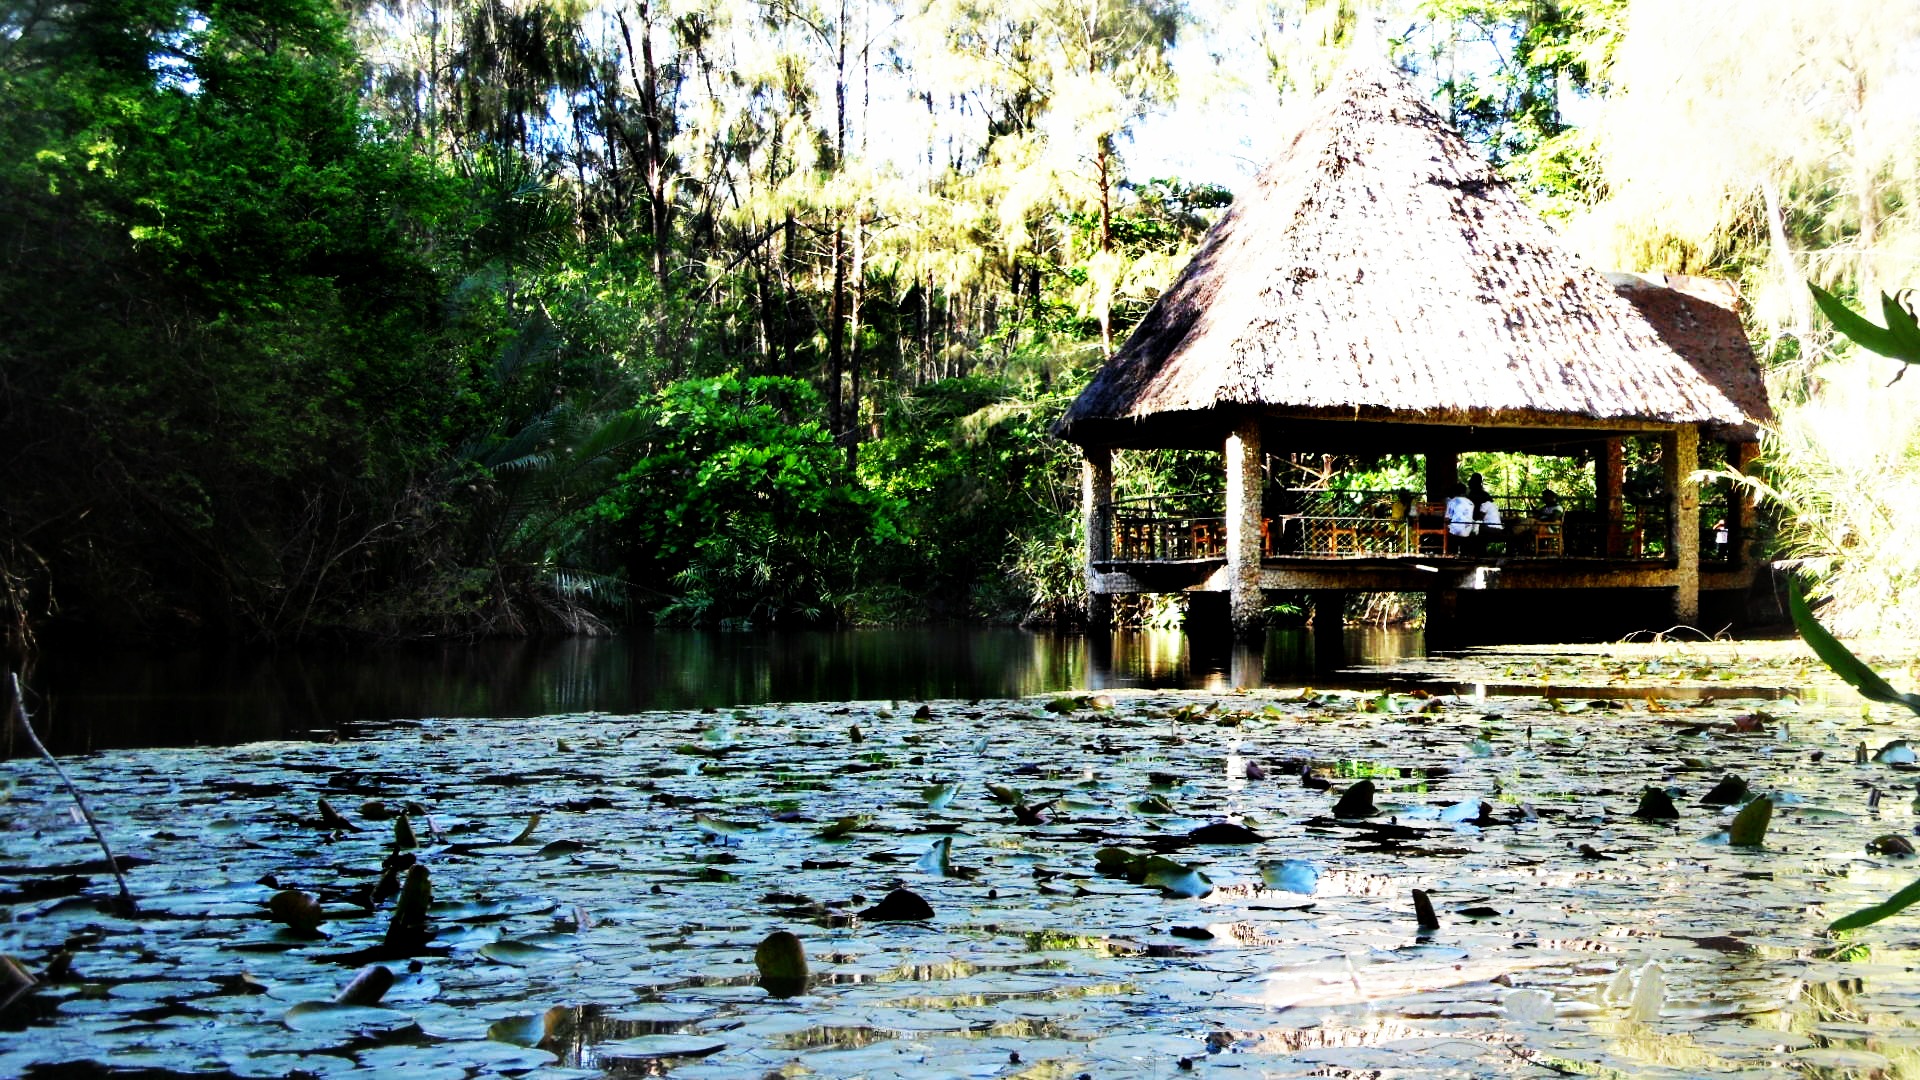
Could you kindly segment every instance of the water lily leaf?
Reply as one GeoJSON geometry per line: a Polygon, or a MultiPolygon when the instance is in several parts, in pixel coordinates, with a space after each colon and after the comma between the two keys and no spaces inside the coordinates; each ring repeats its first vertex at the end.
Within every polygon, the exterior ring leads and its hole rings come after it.
{"type": "Polygon", "coordinates": [[[1881,835],[1868,843],[1866,847],[1870,853],[1893,857],[1908,857],[1916,854],[1915,844],[1905,836],[1890,833],[1881,835]]]}
{"type": "Polygon", "coordinates": [[[558,839],[548,843],[539,849],[536,855],[540,858],[555,858],[567,855],[576,854],[584,850],[586,846],[583,842],[569,839],[558,839]]]}
{"type": "Polygon", "coordinates": [[[992,783],[987,783],[986,788],[994,800],[1005,805],[1014,806],[1024,805],[1026,801],[1023,794],[1006,786],[992,783]]]}
{"type": "Polygon", "coordinates": [[[418,845],[408,817],[403,814],[394,818],[394,849],[402,851],[412,849],[418,845]]]}
{"type": "Polygon", "coordinates": [[[934,911],[924,898],[907,889],[893,889],[876,905],[859,912],[861,917],[869,921],[918,921],[934,918],[934,911]]]}
{"type": "Polygon", "coordinates": [[[670,1058],[695,1058],[708,1056],[725,1048],[725,1043],[707,1036],[655,1034],[607,1042],[593,1047],[592,1054],[601,1067],[618,1070],[649,1068],[651,1063],[670,1058]]]}
{"type": "Polygon", "coordinates": [[[369,1037],[394,1035],[416,1027],[414,1018],[407,1013],[391,1009],[338,1003],[330,1001],[301,1002],[291,1007],[283,1017],[284,1026],[296,1031],[311,1033],[336,1033],[342,1036],[369,1037]]]}
{"type": "Polygon", "coordinates": [[[956,876],[950,858],[952,836],[943,836],[936,839],[929,848],[919,859],[916,864],[917,868],[926,873],[947,877],[956,876]]]}
{"type": "Polygon", "coordinates": [[[814,834],[821,839],[839,839],[865,828],[872,823],[871,815],[856,814],[840,817],[814,834]]]}
{"type": "Polygon", "coordinates": [[[928,808],[937,811],[946,809],[953,801],[960,786],[957,782],[934,783],[923,788],[921,794],[928,808]]]}
{"type": "Polygon", "coordinates": [[[1316,890],[1320,874],[1318,867],[1306,860],[1294,859],[1285,859],[1275,863],[1262,864],[1260,870],[1263,881],[1269,888],[1311,896],[1316,890]]]}
{"type": "Polygon", "coordinates": [[[1726,806],[1738,804],[1748,797],[1749,786],[1746,780],[1733,774],[1728,774],[1721,780],[1701,799],[1702,805],[1715,806],[1726,806]]]}
{"type": "Polygon", "coordinates": [[[1762,845],[1770,821],[1773,805],[1771,799],[1763,796],[1751,801],[1736,815],[1729,827],[1729,842],[1732,846],[1747,847],[1757,847],[1762,845]]]}
{"type": "Polygon", "coordinates": [[[1234,845],[1259,843],[1264,842],[1266,838],[1243,825],[1232,822],[1213,822],[1199,827],[1189,832],[1187,838],[1190,842],[1198,844],[1221,844],[1234,845]]]}
{"type": "Polygon", "coordinates": [[[734,836],[757,830],[758,826],[747,822],[730,821],[703,814],[696,814],[694,820],[696,826],[701,832],[714,836],[734,836]]]}
{"type": "Polygon", "coordinates": [[[432,902],[432,888],[427,869],[417,864],[408,869],[405,880],[395,904],[384,940],[385,948],[403,953],[411,953],[423,948],[432,935],[428,920],[428,912],[432,902]]]}
{"type": "Polygon", "coordinates": [[[323,827],[331,831],[348,832],[359,831],[359,827],[339,813],[324,797],[317,801],[323,827]]]}
{"type": "Polygon", "coordinates": [[[809,966],[801,939],[790,931],[779,930],[770,934],[756,947],[754,961],[760,977],[759,984],[771,997],[784,998],[804,993],[810,978],[809,966]]]}
{"type": "Polygon", "coordinates": [[[1164,796],[1157,793],[1153,793],[1131,803],[1131,808],[1139,813],[1153,815],[1171,814],[1175,812],[1171,804],[1164,796]]]}
{"type": "Polygon", "coordinates": [[[536,811],[530,815],[525,827],[511,840],[507,842],[511,845],[522,845],[530,843],[534,834],[542,820],[542,812],[536,811]]]}
{"type": "Polygon", "coordinates": [[[316,937],[318,927],[327,920],[322,907],[312,896],[298,890],[281,890],[268,899],[268,909],[271,916],[297,933],[316,937]]]}
{"type": "Polygon", "coordinates": [[[478,951],[481,955],[500,963],[516,966],[525,966],[568,959],[570,954],[564,951],[529,941],[510,939],[500,939],[483,945],[478,951]]]}
{"type": "Polygon", "coordinates": [[[1417,925],[1423,930],[1430,931],[1439,929],[1440,922],[1429,893],[1422,889],[1413,889],[1411,892],[1415,907],[1417,925]]]}
{"type": "Polygon", "coordinates": [[[547,1040],[572,1019],[573,1010],[556,1005],[542,1013],[509,1017],[495,1022],[487,1028],[486,1039],[522,1047],[536,1047],[547,1040]]]}
{"type": "Polygon", "coordinates": [[[1910,765],[1920,761],[1920,757],[1906,739],[1894,739],[1883,746],[1872,755],[1872,759],[1875,763],[1901,765],[1910,765]]]}
{"type": "Polygon", "coordinates": [[[1211,880],[1194,868],[1158,857],[1148,863],[1142,884],[1160,889],[1163,894],[1175,898],[1200,898],[1212,894],[1214,887],[1211,880]]]}
{"type": "Polygon", "coordinates": [[[1378,812],[1374,800],[1376,788],[1371,780],[1363,779],[1353,784],[1344,791],[1333,809],[1333,817],[1347,819],[1362,818],[1372,816],[1378,812]]]}
{"type": "Polygon", "coordinates": [[[1670,795],[1662,789],[1655,787],[1646,787],[1637,807],[1633,812],[1633,816],[1646,820],[1673,820],[1679,818],[1679,813],[1670,795]]]}
{"type": "Polygon", "coordinates": [[[334,999],[334,1003],[344,1005],[373,1006],[378,1004],[394,984],[395,978],[392,970],[381,964],[371,964],[361,969],[334,999]]]}

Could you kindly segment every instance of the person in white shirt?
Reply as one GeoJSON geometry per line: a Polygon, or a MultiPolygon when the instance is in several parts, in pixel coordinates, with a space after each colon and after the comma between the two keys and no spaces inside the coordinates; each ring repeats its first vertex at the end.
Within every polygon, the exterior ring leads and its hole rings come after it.
{"type": "Polygon", "coordinates": [[[1465,485],[1457,483],[1450,490],[1445,509],[1445,515],[1448,522],[1448,531],[1451,536],[1461,538],[1460,545],[1470,545],[1479,530],[1475,518],[1475,507],[1465,485]]]}
{"type": "Polygon", "coordinates": [[[1484,552],[1490,543],[1503,541],[1505,533],[1500,511],[1494,498],[1490,494],[1479,504],[1478,511],[1480,530],[1477,538],[1479,551],[1484,552]]]}

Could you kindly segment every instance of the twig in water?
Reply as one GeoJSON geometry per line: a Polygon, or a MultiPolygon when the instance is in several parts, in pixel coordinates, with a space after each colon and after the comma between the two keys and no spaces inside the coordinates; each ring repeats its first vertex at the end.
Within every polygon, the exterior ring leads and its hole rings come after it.
{"type": "Polygon", "coordinates": [[[24,705],[24,697],[17,673],[9,671],[14,705],[14,719],[25,732],[30,742],[56,772],[94,835],[118,884],[119,894],[115,904],[125,911],[131,911],[137,906],[121,871],[118,861],[97,821],[68,774],[39,738],[30,721],[24,705]]]}

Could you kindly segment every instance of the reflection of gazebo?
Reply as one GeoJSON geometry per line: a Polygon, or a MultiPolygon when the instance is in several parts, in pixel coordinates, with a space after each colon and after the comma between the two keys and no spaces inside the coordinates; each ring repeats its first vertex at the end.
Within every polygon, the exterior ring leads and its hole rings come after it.
{"type": "MultiPolygon", "coordinates": [[[[1111,593],[1150,591],[1225,592],[1237,627],[1256,622],[1263,589],[1426,591],[1440,620],[1460,588],[1647,588],[1671,590],[1676,621],[1696,621],[1702,584],[1699,490],[1692,480],[1702,438],[1728,443],[1731,464],[1750,461],[1757,422],[1769,417],[1761,376],[1722,285],[1605,276],[1584,265],[1393,69],[1357,68],[1315,101],[1274,160],[1209,233],[1194,258],[1068,411],[1057,432],[1085,449],[1084,492],[1089,580],[1099,618],[1111,593]],[[1595,491],[1589,542],[1542,527],[1495,558],[1470,557],[1418,533],[1420,510],[1361,498],[1314,507],[1263,505],[1265,453],[1424,454],[1426,501],[1440,499],[1457,478],[1457,455],[1480,450],[1592,457],[1595,491]],[[1218,507],[1116,507],[1112,497],[1112,453],[1119,448],[1224,448],[1226,489],[1218,507]],[[1622,488],[1622,444],[1631,437],[1655,440],[1664,480],[1657,500],[1635,503],[1622,488]]],[[[1710,548],[1705,588],[1740,589],[1751,575],[1740,554],[1745,514],[1737,504],[1725,509],[1733,543],[1710,548]]]]}

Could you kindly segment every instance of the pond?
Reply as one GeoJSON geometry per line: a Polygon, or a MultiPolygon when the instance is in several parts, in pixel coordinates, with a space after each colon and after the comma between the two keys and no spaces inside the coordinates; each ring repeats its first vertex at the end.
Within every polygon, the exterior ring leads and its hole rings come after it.
{"type": "MultiPolygon", "coordinates": [[[[1276,630],[1251,647],[1222,638],[1190,640],[1179,631],[1128,631],[1097,638],[1006,629],[941,627],[827,632],[733,633],[663,630],[613,637],[340,651],[135,653],[66,649],[43,653],[27,681],[41,735],[59,752],[147,746],[229,745],[253,740],[336,736],[357,721],[430,717],[509,717],[592,711],[619,713],[812,701],[1005,698],[1084,687],[1189,689],[1273,685],[1313,672],[1313,651],[1305,630],[1276,630]]],[[[1346,633],[1351,678],[1423,652],[1419,631],[1353,630],[1346,633]]],[[[31,751],[15,739],[0,744],[8,757],[31,751]]]]}
{"type": "Polygon", "coordinates": [[[107,1064],[149,1076],[800,1076],[1159,1077],[1217,1071],[1246,1076],[1903,1075],[1920,1068],[1920,953],[1909,917],[1836,938],[1824,926],[1912,880],[1916,758],[1891,710],[1846,699],[1738,697],[1740,686],[1804,687],[1820,670],[1801,649],[1735,645],[1438,658],[1411,665],[1458,683],[1582,686],[1591,696],[1148,689],[983,700],[873,701],[395,722],[350,729],[343,741],[100,752],[66,762],[124,860],[137,911],[120,910],[95,842],[44,763],[16,759],[0,770],[7,814],[0,836],[0,976],[0,1076],[98,1076],[107,1064]],[[756,953],[776,931],[794,935],[810,965],[806,980],[763,986],[756,953]],[[1743,799],[1761,793],[1774,813],[1758,844],[1734,846],[1728,832],[1743,799]],[[367,965],[396,976],[373,1003],[335,1000],[367,965]],[[1645,789],[1668,792],[1675,817],[1645,811],[1645,789]]]}

